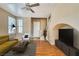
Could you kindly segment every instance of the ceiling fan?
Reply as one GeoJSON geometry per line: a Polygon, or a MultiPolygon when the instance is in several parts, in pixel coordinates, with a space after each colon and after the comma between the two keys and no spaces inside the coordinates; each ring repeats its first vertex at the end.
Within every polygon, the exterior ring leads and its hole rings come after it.
{"type": "Polygon", "coordinates": [[[25,3],[25,7],[24,7],[21,9],[25,9],[32,12],[33,13],[35,13],[35,11],[31,8],[34,7],[41,5],[38,3],[33,4],[27,3],[25,3]]]}

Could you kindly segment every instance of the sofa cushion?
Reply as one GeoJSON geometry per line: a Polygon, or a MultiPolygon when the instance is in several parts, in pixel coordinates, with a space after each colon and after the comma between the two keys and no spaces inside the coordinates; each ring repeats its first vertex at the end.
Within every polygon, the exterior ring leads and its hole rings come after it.
{"type": "Polygon", "coordinates": [[[9,40],[9,36],[7,35],[3,36],[0,36],[0,44],[1,44],[9,40]]]}
{"type": "Polygon", "coordinates": [[[9,39],[9,35],[3,35],[5,36],[0,36],[0,40],[1,39],[8,37],[9,39]]]}
{"type": "Polygon", "coordinates": [[[13,41],[8,41],[0,45],[0,55],[2,55],[6,52],[18,42],[15,40],[13,41]]]}

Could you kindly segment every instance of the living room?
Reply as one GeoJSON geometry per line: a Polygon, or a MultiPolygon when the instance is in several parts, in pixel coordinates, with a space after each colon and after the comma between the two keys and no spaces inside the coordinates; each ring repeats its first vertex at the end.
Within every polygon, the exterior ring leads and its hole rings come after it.
{"type": "MultiPolygon", "coordinates": [[[[12,3],[14,4],[10,3],[11,4],[7,3],[2,3],[4,4],[0,4],[0,28],[1,26],[0,31],[0,39],[1,39],[5,40],[0,43],[7,41],[7,40],[2,39],[6,37],[10,39],[8,40],[11,40],[11,42],[5,44],[12,44],[11,45],[10,47],[17,45],[17,42],[18,40],[21,41],[25,38],[23,38],[25,34],[29,35],[27,37],[29,36],[30,39],[31,45],[29,42],[28,45],[29,43],[31,48],[32,46],[32,49],[30,50],[30,48],[26,49],[31,51],[34,50],[33,54],[32,52],[27,52],[26,56],[27,55],[34,55],[34,54],[36,48],[34,48],[37,45],[40,46],[42,46],[44,43],[45,42],[39,43],[42,41],[49,42],[44,44],[49,44],[53,46],[55,46],[53,51],[51,51],[53,53],[49,53],[51,52],[49,51],[51,49],[51,50],[54,48],[51,48],[48,50],[46,50],[44,51],[48,51],[47,53],[45,52],[43,54],[43,50],[40,51],[42,51],[41,53],[37,53],[37,57],[39,55],[45,56],[44,55],[48,56],[47,55],[53,56],[56,55],[54,56],[67,55],[72,56],[79,55],[78,48],[79,50],[79,33],[78,35],[79,31],[79,26],[78,28],[79,22],[78,24],[79,20],[78,21],[79,17],[79,4],[75,3],[69,4],[71,3],[65,3],[67,4],[61,3],[63,4],[59,3],[61,4],[53,3],[35,3],[38,5],[35,7],[30,7],[35,11],[30,11],[25,9],[28,4],[27,2],[27,4],[21,3],[12,3]],[[60,39],[60,35],[62,35],[60,28],[61,29],[71,29],[63,32],[65,36],[69,34],[71,34],[67,37],[64,37],[68,39],[69,39],[68,37],[71,37],[69,38],[71,39],[66,42],[66,39],[65,40],[66,44],[65,42],[65,44],[59,40],[62,40],[60,39]],[[47,34],[45,38],[43,34],[44,30],[46,30],[47,34]],[[35,45],[32,44],[33,42],[31,41],[38,42],[36,43],[38,44],[34,43],[35,45]],[[55,51],[59,51],[54,54],[55,49],[58,49],[55,51]],[[69,46],[72,44],[73,46],[69,46]],[[67,33],[67,31],[68,31],[70,32],[67,33]],[[66,35],[65,35],[65,32],[66,32],[66,35]],[[71,44],[69,44],[70,42],[71,44]],[[40,45],[41,43],[42,45],[40,45]],[[70,36],[71,35],[73,36],[70,36]],[[70,45],[67,45],[68,44],[70,45]]],[[[1,55],[5,55],[4,54],[1,49],[1,55]]],[[[9,52],[7,55],[11,55],[9,54],[13,52],[9,52]]],[[[5,45],[4,43],[4,45],[0,46],[3,47],[5,45]]],[[[7,53],[4,48],[3,51],[5,51],[7,53]]],[[[30,2],[29,4],[31,5],[30,2]]],[[[6,49],[8,49],[7,47],[6,49]]],[[[10,49],[8,50],[10,51],[10,49]]],[[[23,55],[25,55],[24,53],[23,55]]]]}

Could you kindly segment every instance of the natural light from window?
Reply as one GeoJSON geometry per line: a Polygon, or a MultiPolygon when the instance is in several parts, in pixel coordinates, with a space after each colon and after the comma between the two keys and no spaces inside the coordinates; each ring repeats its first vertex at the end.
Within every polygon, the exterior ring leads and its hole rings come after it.
{"type": "Polygon", "coordinates": [[[15,33],[15,30],[13,29],[12,28],[13,23],[15,25],[16,25],[16,21],[14,17],[8,16],[8,33],[10,34],[15,33]]]}
{"type": "Polygon", "coordinates": [[[23,33],[23,19],[18,19],[17,22],[18,33],[23,33]]]}

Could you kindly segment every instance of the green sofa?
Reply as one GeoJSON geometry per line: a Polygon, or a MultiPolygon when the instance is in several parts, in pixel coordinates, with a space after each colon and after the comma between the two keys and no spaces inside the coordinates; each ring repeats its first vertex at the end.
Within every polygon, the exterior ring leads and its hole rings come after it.
{"type": "Polygon", "coordinates": [[[12,40],[9,40],[9,36],[7,35],[3,36],[0,36],[0,55],[3,55],[7,52],[15,45],[19,42],[18,41],[17,39],[12,40]]]}

